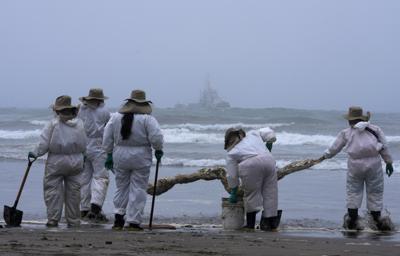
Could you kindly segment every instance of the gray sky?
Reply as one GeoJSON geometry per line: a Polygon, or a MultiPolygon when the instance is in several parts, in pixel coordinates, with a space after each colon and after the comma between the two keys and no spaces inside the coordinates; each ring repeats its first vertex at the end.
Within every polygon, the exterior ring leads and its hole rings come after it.
{"type": "Polygon", "coordinates": [[[373,1],[363,0],[258,0],[191,0],[127,1],[75,0],[62,1],[0,0],[0,107],[48,107],[60,94],[70,94],[76,103],[78,97],[86,95],[90,87],[102,87],[110,98],[108,106],[117,106],[136,88],[144,89],[158,107],[173,106],[176,102],[185,103],[197,101],[209,73],[213,87],[234,106],[249,107],[282,107],[316,109],[346,109],[350,105],[361,105],[373,111],[399,111],[400,73],[400,0],[373,1]]]}

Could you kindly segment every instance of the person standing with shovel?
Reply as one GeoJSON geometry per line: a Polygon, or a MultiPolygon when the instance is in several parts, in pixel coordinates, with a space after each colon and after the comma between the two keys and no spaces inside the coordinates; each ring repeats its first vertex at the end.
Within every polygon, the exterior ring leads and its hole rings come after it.
{"type": "Polygon", "coordinates": [[[114,199],[115,215],[115,219],[113,227],[114,230],[123,230],[125,223],[125,214],[128,225],[125,230],[134,231],[140,231],[144,229],[140,226],[142,221],[142,217],[147,197],[147,190],[152,160],[152,148],[154,148],[157,161],[160,161],[163,155],[163,135],[158,122],[151,114],[152,110],[151,104],[152,102],[146,99],[145,91],[139,90],[134,90],[121,108],[118,113],[113,114],[106,126],[103,138],[103,148],[108,155],[105,164],[106,169],[114,169],[115,174],[116,188],[114,199]]]}
{"type": "Polygon", "coordinates": [[[39,143],[33,152],[29,152],[29,157],[34,159],[48,153],[45,167],[45,171],[43,184],[44,188],[44,198],[47,209],[47,227],[57,227],[61,218],[63,206],[65,202],[65,216],[69,227],[75,227],[80,225],[80,173],[82,172],[84,164],[84,153],[86,149],[86,136],[83,123],[77,116],[77,107],[72,105],[70,96],[65,95],[57,97],[53,109],[56,115],[55,118],[48,123],[42,132],[39,143]]]}

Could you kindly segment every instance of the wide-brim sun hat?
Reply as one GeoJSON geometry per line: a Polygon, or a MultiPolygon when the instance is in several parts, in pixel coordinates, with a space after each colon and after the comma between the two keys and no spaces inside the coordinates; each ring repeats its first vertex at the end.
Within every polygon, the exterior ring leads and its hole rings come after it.
{"type": "Polygon", "coordinates": [[[105,100],[109,98],[105,96],[102,89],[100,88],[92,88],[89,90],[89,94],[88,96],[84,96],[79,98],[80,101],[91,100],[105,100]]]}
{"type": "Polygon", "coordinates": [[[51,106],[54,111],[60,111],[66,109],[77,109],[77,106],[72,105],[71,103],[72,101],[70,96],[66,95],[62,95],[62,96],[57,97],[54,104],[51,106]]]}
{"type": "Polygon", "coordinates": [[[145,114],[150,114],[152,111],[151,101],[146,99],[146,95],[144,91],[142,90],[133,90],[131,93],[131,97],[126,99],[126,103],[120,108],[119,113],[124,114],[130,113],[145,114]]]}
{"type": "Polygon", "coordinates": [[[345,119],[350,121],[354,120],[358,120],[369,121],[371,115],[370,112],[367,112],[364,116],[363,112],[363,110],[361,107],[355,106],[351,106],[353,107],[349,107],[348,113],[342,116],[345,118],[345,119]]]}

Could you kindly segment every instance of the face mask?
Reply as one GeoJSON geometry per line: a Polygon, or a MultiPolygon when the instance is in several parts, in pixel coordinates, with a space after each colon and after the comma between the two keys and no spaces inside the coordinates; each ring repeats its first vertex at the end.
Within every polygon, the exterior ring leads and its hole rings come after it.
{"type": "Polygon", "coordinates": [[[96,109],[101,103],[101,102],[93,100],[87,100],[83,103],[88,107],[94,109],[96,109]]]}
{"type": "Polygon", "coordinates": [[[66,122],[70,120],[71,120],[77,116],[73,114],[68,113],[70,114],[65,114],[59,113],[61,114],[58,114],[60,120],[65,123],[66,122]]]}

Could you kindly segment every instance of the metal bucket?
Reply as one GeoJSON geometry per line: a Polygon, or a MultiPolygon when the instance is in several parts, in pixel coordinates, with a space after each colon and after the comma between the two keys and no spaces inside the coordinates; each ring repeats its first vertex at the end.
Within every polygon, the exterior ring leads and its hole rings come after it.
{"type": "Polygon", "coordinates": [[[223,229],[228,230],[236,230],[241,228],[244,226],[245,214],[243,201],[239,201],[235,204],[230,203],[228,198],[222,198],[222,221],[223,229]]]}

